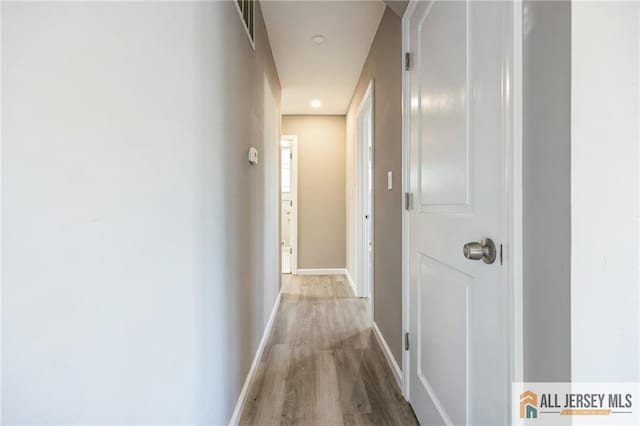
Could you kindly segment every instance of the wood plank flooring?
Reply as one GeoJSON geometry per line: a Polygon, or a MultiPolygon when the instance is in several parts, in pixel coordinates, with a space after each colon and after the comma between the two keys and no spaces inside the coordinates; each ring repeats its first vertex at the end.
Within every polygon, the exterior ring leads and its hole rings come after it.
{"type": "Polygon", "coordinates": [[[355,297],[344,276],[287,276],[283,277],[283,292],[279,309],[256,375],[250,389],[247,403],[240,421],[242,425],[418,425],[410,405],[405,401],[372,331],[365,301],[355,297]]]}

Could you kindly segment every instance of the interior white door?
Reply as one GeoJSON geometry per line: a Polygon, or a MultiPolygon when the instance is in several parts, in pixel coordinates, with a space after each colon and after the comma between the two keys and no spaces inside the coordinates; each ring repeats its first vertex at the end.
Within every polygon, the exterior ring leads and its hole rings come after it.
{"type": "Polygon", "coordinates": [[[281,170],[281,236],[280,240],[281,248],[281,272],[287,274],[295,273],[297,266],[296,251],[297,253],[297,178],[297,149],[296,151],[297,139],[295,136],[283,136],[281,143],[281,160],[280,164],[281,170]]]}
{"type": "Polygon", "coordinates": [[[357,114],[358,133],[359,179],[358,185],[359,189],[359,215],[360,237],[359,242],[360,246],[359,251],[360,274],[359,297],[371,298],[373,293],[373,171],[373,85],[371,82],[357,114]]]}
{"type": "Polygon", "coordinates": [[[366,237],[365,240],[367,257],[366,258],[367,279],[366,284],[366,297],[371,298],[373,290],[373,205],[373,156],[371,115],[369,115],[366,120],[365,124],[368,128],[368,132],[366,155],[366,184],[365,205],[366,211],[364,224],[366,237]]]}
{"type": "Polygon", "coordinates": [[[412,70],[407,73],[410,109],[409,122],[409,188],[413,196],[413,207],[408,216],[409,238],[409,327],[410,331],[409,376],[409,398],[421,424],[503,425],[509,422],[508,293],[503,280],[501,261],[501,244],[505,235],[505,191],[503,153],[506,138],[507,84],[504,68],[509,58],[510,32],[509,2],[439,1],[428,2],[418,1],[410,5],[405,23],[405,35],[412,58],[412,70]],[[469,242],[477,242],[484,238],[491,238],[497,247],[497,257],[493,264],[465,258],[462,247],[469,242]]]}
{"type": "Polygon", "coordinates": [[[293,252],[292,245],[292,229],[291,231],[292,223],[293,204],[290,199],[289,194],[283,193],[281,203],[281,248],[282,270],[283,275],[292,273],[292,256],[293,252]]]}

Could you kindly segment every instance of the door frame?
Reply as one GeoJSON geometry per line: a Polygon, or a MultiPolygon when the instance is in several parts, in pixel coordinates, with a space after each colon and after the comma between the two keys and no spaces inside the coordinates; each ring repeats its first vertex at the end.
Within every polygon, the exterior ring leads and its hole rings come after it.
{"type": "MultiPolygon", "coordinates": [[[[291,274],[294,275],[298,272],[297,262],[298,244],[298,160],[298,139],[297,135],[282,135],[280,139],[279,150],[280,160],[282,153],[282,141],[289,141],[291,149],[291,164],[290,168],[291,190],[292,211],[290,236],[292,245],[291,262],[291,274]]],[[[280,166],[279,170],[280,180],[279,190],[280,206],[279,210],[280,222],[282,224],[282,167],[280,166]]],[[[281,239],[282,235],[282,230],[278,238],[281,239]]],[[[280,259],[280,267],[282,264],[282,259],[280,259]]]]}
{"type": "Polygon", "coordinates": [[[374,153],[375,141],[374,131],[375,127],[374,100],[374,80],[370,80],[356,113],[356,149],[357,163],[356,190],[357,200],[356,243],[357,281],[358,297],[369,296],[370,314],[372,321],[374,314],[374,284],[375,278],[373,260],[375,251],[374,236],[374,225],[375,221],[374,206],[375,182],[372,174],[369,220],[371,231],[371,263],[368,262],[368,243],[365,238],[363,217],[365,208],[367,189],[365,160],[367,159],[368,147],[363,145],[365,141],[361,138],[360,119],[363,114],[370,114],[369,137],[371,144],[370,158],[373,170],[375,166],[375,157],[374,153]],[[364,269],[369,267],[368,283],[364,282],[364,269]]]}
{"type": "MultiPolygon", "coordinates": [[[[507,94],[503,107],[507,140],[503,150],[503,159],[502,168],[505,198],[503,207],[507,220],[504,226],[505,243],[504,266],[502,273],[503,280],[508,287],[509,323],[508,337],[509,381],[507,389],[511,389],[512,382],[523,382],[523,231],[522,217],[523,213],[522,160],[523,149],[522,128],[522,99],[523,95],[522,78],[522,0],[510,1],[510,36],[503,56],[502,73],[504,84],[503,88],[507,94]]],[[[402,188],[403,194],[409,191],[410,162],[409,153],[410,122],[411,108],[410,83],[405,67],[405,52],[409,52],[409,19],[419,0],[411,0],[402,18],[402,155],[402,188]]],[[[410,332],[409,237],[409,212],[403,205],[402,224],[402,313],[403,335],[410,332]]],[[[403,382],[402,390],[405,398],[410,402],[410,358],[408,350],[403,350],[402,378],[403,382]]],[[[503,396],[511,403],[511,394],[503,396]]]]}

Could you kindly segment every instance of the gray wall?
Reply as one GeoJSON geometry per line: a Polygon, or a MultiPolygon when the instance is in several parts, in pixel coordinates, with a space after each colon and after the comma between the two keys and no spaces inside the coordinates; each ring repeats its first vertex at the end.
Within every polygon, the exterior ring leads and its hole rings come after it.
{"type": "Polygon", "coordinates": [[[256,51],[251,48],[233,2],[17,3],[2,2],[2,424],[227,424],[278,292],[278,205],[279,85],[262,20],[258,9],[256,51]],[[250,167],[245,157],[250,143],[260,148],[260,165],[250,167]]]}
{"type": "Polygon", "coordinates": [[[402,176],[402,119],[401,112],[402,78],[401,62],[402,58],[401,19],[388,7],[384,14],[365,63],[348,112],[347,174],[348,232],[348,267],[351,274],[355,274],[355,210],[356,206],[355,187],[356,136],[357,110],[370,81],[374,80],[374,216],[374,309],[375,321],[400,366],[402,362],[402,176]],[[387,190],[387,171],[393,172],[393,190],[387,190]]]}
{"type": "Polygon", "coordinates": [[[524,87],[523,124],[524,243],[524,377],[526,381],[568,381],[571,377],[571,302],[570,298],[571,232],[570,184],[571,162],[571,3],[567,1],[524,1],[524,58],[523,79],[524,87]]]}
{"type": "Polygon", "coordinates": [[[345,268],[345,149],[346,125],[345,116],[301,115],[285,115],[282,119],[282,134],[287,135],[296,135],[298,139],[298,265],[298,269],[333,268],[345,268]]]}

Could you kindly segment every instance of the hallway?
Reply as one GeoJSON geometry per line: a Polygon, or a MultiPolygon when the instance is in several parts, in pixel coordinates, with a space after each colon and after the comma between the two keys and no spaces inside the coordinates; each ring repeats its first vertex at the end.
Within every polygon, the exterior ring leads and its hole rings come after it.
{"type": "Polygon", "coordinates": [[[95,425],[127,426],[364,425],[539,426],[562,423],[640,425],[640,0],[606,1],[354,0],[0,1],[0,426],[95,425]]]}
{"type": "Polygon", "coordinates": [[[372,331],[365,301],[354,297],[353,293],[343,276],[296,276],[284,275],[280,305],[240,423],[245,425],[301,424],[308,425],[371,424],[417,424],[411,408],[403,398],[372,331]]]}

